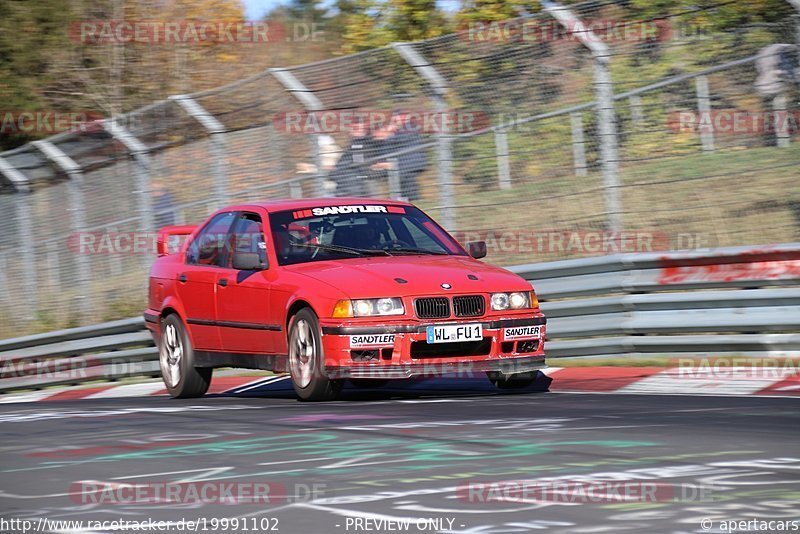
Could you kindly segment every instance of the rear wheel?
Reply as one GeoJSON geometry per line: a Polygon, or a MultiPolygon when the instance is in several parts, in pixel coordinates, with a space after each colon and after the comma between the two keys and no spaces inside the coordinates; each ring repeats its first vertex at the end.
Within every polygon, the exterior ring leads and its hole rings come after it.
{"type": "Polygon", "coordinates": [[[213,371],[211,368],[198,368],[194,366],[194,353],[187,332],[180,318],[176,315],[172,314],[163,319],[161,327],[161,338],[159,344],[159,359],[162,378],[170,395],[175,398],[190,398],[199,397],[205,394],[209,387],[213,371]]]}
{"type": "Polygon", "coordinates": [[[499,372],[487,372],[487,376],[494,386],[500,389],[519,389],[528,387],[533,384],[537,376],[537,371],[531,371],[533,372],[528,372],[505,375],[499,372]]]}
{"type": "Polygon", "coordinates": [[[321,339],[321,331],[318,319],[314,312],[308,308],[303,308],[292,318],[288,339],[289,365],[292,382],[296,393],[301,400],[308,401],[322,401],[336,399],[342,387],[342,380],[331,380],[325,375],[324,366],[324,356],[321,339]]]}

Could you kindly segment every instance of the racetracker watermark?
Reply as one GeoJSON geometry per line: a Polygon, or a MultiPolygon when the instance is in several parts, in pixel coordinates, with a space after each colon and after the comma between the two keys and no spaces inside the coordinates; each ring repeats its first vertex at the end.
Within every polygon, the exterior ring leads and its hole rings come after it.
{"type": "Polygon", "coordinates": [[[151,362],[135,361],[117,361],[107,363],[89,358],[85,359],[66,358],[32,362],[27,360],[15,360],[13,358],[8,361],[4,362],[0,368],[0,379],[21,379],[28,383],[47,383],[80,381],[127,376],[138,376],[152,370],[151,362]]]}
{"type": "Polygon", "coordinates": [[[672,38],[674,33],[671,23],[666,20],[629,21],[608,19],[599,19],[570,22],[563,24],[555,20],[526,20],[517,19],[502,21],[480,21],[467,23],[458,34],[464,40],[472,42],[486,42],[501,43],[512,42],[535,43],[549,43],[569,41],[583,41],[612,43],[619,42],[643,42],[666,41],[672,38]]]}
{"type": "MultiPolygon", "coordinates": [[[[462,379],[486,379],[488,373],[500,373],[507,376],[513,374],[528,375],[533,381],[531,387],[537,390],[548,386],[551,380],[539,370],[530,370],[533,363],[507,358],[503,361],[467,361],[444,363],[415,363],[410,367],[403,364],[394,366],[381,364],[379,359],[373,358],[352,366],[346,377],[357,379],[378,379],[408,378],[412,376],[416,378],[434,378],[443,376],[462,379]]],[[[544,356],[542,352],[544,348],[545,330],[541,327],[539,336],[522,341],[511,342],[518,345],[522,343],[530,343],[530,352],[517,355],[544,364],[544,356]]],[[[314,370],[318,375],[333,378],[345,378],[342,374],[337,374],[336,367],[324,371],[314,370]]],[[[358,346],[354,351],[380,353],[380,347],[363,348],[358,346]]],[[[391,344],[383,348],[395,348],[391,344]]]]}
{"type": "Polygon", "coordinates": [[[542,481],[530,480],[487,482],[467,482],[458,486],[456,492],[457,499],[463,502],[480,505],[519,503],[552,503],[575,504],[623,503],[709,502],[713,502],[711,487],[694,484],[672,484],[660,482],[635,480],[615,480],[611,481],[558,479],[542,481]]]}
{"type": "Polygon", "coordinates": [[[477,229],[452,233],[460,243],[479,241],[486,241],[487,254],[545,253],[579,253],[588,255],[636,252],[651,252],[673,250],[698,250],[710,248],[714,245],[713,237],[698,233],[689,233],[669,234],[665,232],[650,230],[635,230],[620,232],[610,232],[602,230],[536,230],[532,229],[500,230],[485,230],[477,229]]]}
{"type": "Polygon", "coordinates": [[[800,375],[800,358],[779,358],[770,356],[761,358],[751,357],[714,357],[692,358],[679,358],[670,362],[670,366],[677,370],[678,375],[682,377],[705,379],[742,379],[777,380],[796,375],[800,375]]]}
{"type": "Polygon", "coordinates": [[[234,22],[226,20],[84,20],[73,22],[69,27],[69,38],[75,42],[88,45],[109,45],[130,44],[153,45],[176,44],[191,45],[228,44],[266,44],[280,42],[325,42],[325,32],[322,24],[307,22],[295,22],[286,24],[273,21],[244,21],[234,22]]]}
{"type": "Polygon", "coordinates": [[[86,132],[95,127],[92,123],[104,118],[101,113],[90,111],[65,112],[53,110],[20,111],[6,110],[0,110],[0,136],[5,136],[25,134],[53,134],[65,132],[86,132]]]}
{"type": "Polygon", "coordinates": [[[67,246],[70,251],[76,254],[89,255],[156,255],[158,234],[153,232],[79,232],[68,235],[67,246]]]}
{"type": "Polygon", "coordinates": [[[683,133],[710,133],[724,135],[748,135],[781,132],[796,133],[800,124],[800,111],[793,110],[775,111],[761,111],[757,112],[733,109],[715,110],[707,112],[681,111],[671,112],[667,117],[667,127],[670,132],[678,134],[683,133]]]}
{"type": "Polygon", "coordinates": [[[306,135],[317,134],[353,133],[354,128],[363,125],[367,133],[383,129],[397,122],[397,127],[407,132],[436,135],[441,134],[464,134],[487,128],[492,124],[488,114],[482,111],[456,110],[439,111],[422,109],[396,111],[374,109],[376,110],[339,110],[310,112],[299,110],[276,113],[273,118],[273,127],[281,133],[306,135]]]}
{"type": "MultiPolygon", "coordinates": [[[[152,255],[158,253],[159,234],[155,232],[79,232],[71,234],[67,237],[67,247],[73,254],[90,255],[152,255]]],[[[265,250],[266,244],[262,233],[254,232],[245,232],[232,236],[226,233],[204,233],[201,241],[195,241],[193,251],[206,247],[224,249],[230,251],[235,248],[239,252],[259,252],[265,250]]],[[[189,235],[170,235],[167,240],[167,253],[173,254],[182,250],[189,235]]]]}
{"type": "Polygon", "coordinates": [[[306,502],[323,497],[327,488],[327,484],[317,483],[310,484],[300,483],[285,484],[265,481],[247,482],[229,482],[211,481],[189,482],[138,482],[126,483],[117,481],[109,482],[88,480],[73,482],[69,489],[71,502],[81,505],[141,505],[164,504],[180,505],[219,504],[231,505],[242,504],[256,505],[306,502]]]}
{"type": "MultiPolygon", "coordinates": [[[[558,254],[579,253],[588,255],[621,253],[693,250],[704,250],[714,247],[716,242],[712,236],[700,233],[682,233],[672,234],[650,230],[634,230],[622,232],[611,232],[600,230],[486,230],[476,229],[451,233],[453,237],[462,244],[478,241],[485,241],[488,254],[507,254],[542,253],[558,254]]],[[[73,254],[92,255],[152,255],[157,253],[158,234],[154,232],[79,232],[68,235],[67,247],[73,254]]],[[[204,234],[204,243],[230,249],[235,246],[238,251],[257,252],[266,245],[260,233],[238,234],[234,243],[227,234],[204,234]]],[[[169,253],[179,252],[188,236],[171,236],[169,242],[169,253]]]]}

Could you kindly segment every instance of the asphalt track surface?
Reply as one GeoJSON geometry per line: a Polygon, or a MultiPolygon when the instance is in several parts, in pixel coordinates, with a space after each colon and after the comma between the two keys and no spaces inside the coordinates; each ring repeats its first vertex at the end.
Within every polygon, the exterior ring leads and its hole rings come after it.
{"type": "MultiPolygon", "coordinates": [[[[0,519],[167,521],[172,533],[188,531],[180,521],[205,521],[190,532],[277,532],[293,534],[367,532],[556,533],[641,532],[727,532],[725,521],[751,521],[737,532],[764,532],[758,521],[800,521],[800,415],[797,400],[783,398],[498,392],[485,380],[456,381],[438,380],[383,391],[348,388],[342,401],[326,403],[298,403],[286,381],[231,395],[186,400],[152,397],[9,405],[0,408],[0,519]],[[181,480],[184,488],[237,483],[240,492],[268,483],[271,502],[232,502],[218,497],[201,504],[181,493],[180,503],[153,498],[153,487],[181,480]],[[610,480],[659,489],[643,498],[620,502],[611,484],[594,487],[593,500],[581,494],[579,482],[610,480]],[[130,483],[148,488],[149,496],[131,504],[122,493],[79,493],[91,487],[116,487],[130,483]],[[514,493],[523,480],[554,491],[552,495],[514,493]]],[[[132,528],[45,524],[28,531],[93,532],[138,532],[132,528]]],[[[4,532],[22,532],[21,527],[5,523],[4,532]]],[[[797,531],[791,525],[769,532],[797,531]]]]}

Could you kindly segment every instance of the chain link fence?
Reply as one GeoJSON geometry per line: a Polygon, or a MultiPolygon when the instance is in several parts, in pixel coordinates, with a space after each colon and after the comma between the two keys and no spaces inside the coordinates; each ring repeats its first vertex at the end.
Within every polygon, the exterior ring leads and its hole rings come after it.
{"type": "Polygon", "coordinates": [[[759,53],[777,43],[795,44],[799,34],[796,17],[773,23],[715,30],[708,15],[726,7],[723,3],[658,18],[640,18],[623,3],[599,0],[567,6],[547,3],[541,13],[509,21],[470,25],[457,33],[417,43],[404,43],[313,64],[269,71],[199,94],[177,96],[121,116],[0,154],[0,335],[14,335],[137,315],[145,305],[148,266],[154,258],[152,232],[165,224],[196,224],[221,205],[255,200],[343,195],[409,197],[464,241],[487,240],[490,262],[503,265],[622,252],[641,252],[796,241],[800,224],[800,149],[796,143],[798,86],[787,79],[769,94],[757,88],[759,53]],[[388,127],[399,116],[415,127],[402,139],[388,127]]]}

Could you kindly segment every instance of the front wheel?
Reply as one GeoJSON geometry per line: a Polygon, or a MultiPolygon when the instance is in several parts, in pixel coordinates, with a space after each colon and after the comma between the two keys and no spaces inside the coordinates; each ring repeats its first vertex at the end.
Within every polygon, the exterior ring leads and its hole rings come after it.
{"type": "Polygon", "coordinates": [[[343,381],[329,379],[324,373],[324,355],[321,339],[322,335],[317,316],[308,308],[302,308],[292,319],[289,330],[288,345],[290,374],[295,392],[302,401],[322,401],[335,399],[341,391],[343,381]]]}
{"type": "Polygon", "coordinates": [[[499,372],[487,372],[487,375],[492,384],[499,389],[519,389],[528,387],[532,385],[536,378],[538,372],[534,371],[532,372],[527,372],[505,375],[499,372]]]}
{"type": "Polygon", "coordinates": [[[162,378],[169,393],[173,398],[192,398],[199,397],[205,394],[209,387],[213,371],[213,368],[198,368],[194,366],[194,353],[187,332],[180,318],[176,314],[172,314],[163,319],[161,327],[161,338],[159,344],[159,359],[162,378]]]}

